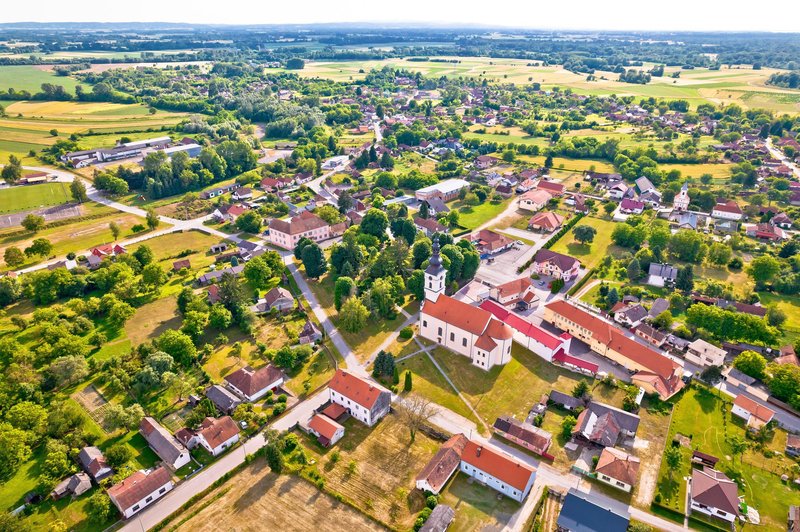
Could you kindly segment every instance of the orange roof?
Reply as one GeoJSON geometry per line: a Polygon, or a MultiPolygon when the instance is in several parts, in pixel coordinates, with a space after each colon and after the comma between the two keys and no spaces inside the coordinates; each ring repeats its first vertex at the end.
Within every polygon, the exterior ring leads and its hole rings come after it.
{"type": "Polygon", "coordinates": [[[354,375],[340,368],[335,374],[330,383],[329,388],[339,393],[367,409],[371,409],[382,393],[389,393],[387,390],[372,382],[354,375]]]}
{"type": "Polygon", "coordinates": [[[534,468],[480,444],[473,441],[467,441],[461,456],[462,461],[476,468],[523,492],[531,477],[535,472],[534,468]]]}
{"type": "Polygon", "coordinates": [[[202,436],[212,449],[226,442],[239,433],[239,429],[235,421],[229,416],[225,416],[218,418],[206,417],[202,423],[201,428],[198,432],[202,436]]]}
{"type": "Polygon", "coordinates": [[[485,331],[493,338],[503,340],[512,338],[513,331],[507,326],[498,320],[494,320],[490,312],[457,300],[445,295],[440,295],[436,301],[426,300],[422,309],[422,313],[443,321],[477,336],[481,336],[485,331]],[[497,322],[493,326],[492,322],[497,322]]]}
{"type": "Polygon", "coordinates": [[[309,428],[311,429],[322,437],[328,440],[332,440],[338,430],[344,427],[323,414],[317,414],[309,421],[309,428]]]}
{"type": "Polygon", "coordinates": [[[501,297],[504,297],[512,295],[519,295],[533,285],[532,280],[528,277],[522,277],[503,284],[498,286],[497,289],[501,297]]]}
{"type": "Polygon", "coordinates": [[[540,212],[531,217],[528,224],[529,226],[533,225],[534,226],[545,227],[550,229],[554,229],[561,226],[564,220],[564,217],[556,213],[547,211],[549,212],[540,212]]]}
{"type": "Polygon", "coordinates": [[[766,423],[772,420],[775,412],[740,393],[734,401],[734,405],[739,407],[745,410],[758,419],[766,423]]]}
{"type": "Polygon", "coordinates": [[[629,485],[635,484],[637,479],[640,462],[639,458],[635,457],[615,448],[605,447],[600,455],[595,470],[596,472],[605,474],[613,479],[621,481],[629,485]]]}

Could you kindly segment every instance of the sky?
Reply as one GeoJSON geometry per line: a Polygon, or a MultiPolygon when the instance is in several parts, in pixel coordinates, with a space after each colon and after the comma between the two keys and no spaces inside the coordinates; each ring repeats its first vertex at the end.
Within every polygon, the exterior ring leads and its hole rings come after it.
{"type": "Polygon", "coordinates": [[[229,24],[292,24],[339,22],[373,22],[445,24],[452,25],[464,24],[535,29],[655,30],[676,31],[753,31],[800,32],[800,0],[774,0],[760,4],[743,0],[671,0],[667,2],[651,2],[639,0],[400,0],[223,0],[194,0],[190,1],[138,0],[132,3],[103,0],[37,0],[33,2],[6,2],[0,15],[0,22],[82,22],[171,22],[229,24]]]}

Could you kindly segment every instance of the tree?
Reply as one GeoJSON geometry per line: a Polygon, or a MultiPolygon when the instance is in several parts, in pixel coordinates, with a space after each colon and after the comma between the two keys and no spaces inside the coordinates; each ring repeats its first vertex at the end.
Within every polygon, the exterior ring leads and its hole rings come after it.
{"type": "Polygon", "coordinates": [[[284,466],[283,456],[279,447],[279,443],[271,439],[264,448],[264,453],[268,464],[272,472],[280,475],[284,466]]]}
{"type": "Polygon", "coordinates": [[[81,203],[87,201],[88,197],[85,185],[79,178],[75,178],[70,185],[70,190],[72,198],[76,201],[81,203]]]}
{"type": "Polygon", "coordinates": [[[362,233],[372,235],[382,240],[387,239],[387,231],[389,224],[386,213],[373,207],[364,216],[360,225],[360,230],[362,233]]]}
{"type": "Polygon", "coordinates": [[[573,388],[571,393],[573,397],[577,398],[581,398],[585,396],[589,391],[589,383],[584,379],[580,379],[573,388]]]}
{"type": "Polygon", "coordinates": [[[735,456],[734,457],[738,455],[740,459],[740,465],[744,453],[749,447],[748,443],[744,437],[736,435],[738,436],[732,436],[727,439],[731,449],[731,453],[735,456]]]}
{"type": "Polygon", "coordinates": [[[762,286],[772,281],[781,269],[781,264],[779,260],[770,255],[763,255],[752,260],[747,270],[748,275],[757,283],[755,284],[762,286]]]}
{"type": "Polygon", "coordinates": [[[87,512],[90,519],[96,523],[103,523],[111,517],[112,513],[112,507],[110,498],[104,491],[96,491],[87,501],[87,512]]]}
{"type": "Polygon", "coordinates": [[[32,232],[36,232],[42,229],[45,225],[45,221],[44,217],[39,215],[33,214],[28,214],[22,219],[21,225],[27,230],[32,232]]]}
{"type": "Polygon", "coordinates": [[[642,277],[642,269],[639,260],[634,257],[629,263],[627,269],[627,275],[630,281],[635,282],[642,277]]]}
{"type": "Polygon", "coordinates": [[[340,311],[343,303],[346,299],[353,295],[355,291],[355,283],[351,277],[343,276],[336,279],[334,290],[334,304],[337,311],[340,311]]]}
{"type": "Polygon", "coordinates": [[[0,173],[0,177],[8,184],[14,184],[21,179],[23,170],[22,168],[20,159],[13,155],[9,155],[9,163],[5,165],[0,173]]]}
{"type": "Polygon", "coordinates": [[[775,306],[771,306],[767,308],[766,318],[770,326],[779,327],[783,325],[787,318],[786,312],[775,306]]]}
{"type": "Polygon", "coordinates": [[[670,310],[665,310],[659,314],[652,320],[652,324],[657,328],[667,330],[671,330],[672,325],[674,321],[673,315],[670,310]]]}
{"type": "Polygon", "coordinates": [[[713,264],[719,266],[723,266],[731,260],[732,256],[732,250],[729,245],[719,242],[713,242],[709,248],[708,255],[708,260],[713,264]]]}
{"type": "Polygon", "coordinates": [[[189,311],[184,314],[181,330],[192,338],[196,340],[204,333],[209,321],[209,317],[208,313],[193,311],[189,311]]]}
{"type": "Polygon", "coordinates": [[[25,262],[25,257],[22,251],[16,247],[12,246],[7,248],[4,253],[4,259],[7,265],[14,268],[20,265],[25,262]]]}
{"type": "Polygon", "coordinates": [[[412,379],[412,375],[410,370],[409,370],[405,372],[404,381],[404,390],[405,392],[409,392],[411,391],[413,386],[412,379]]]}
{"type": "Polygon", "coordinates": [[[352,297],[343,302],[339,317],[341,328],[350,333],[355,333],[363,329],[369,316],[369,311],[359,298],[352,297]]]}
{"type": "Polygon", "coordinates": [[[253,234],[257,234],[260,232],[263,222],[262,217],[254,210],[249,210],[237,217],[235,224],[238,230],[253,234]]]}
{"type": "Polygon", "coordinates": [[[617,207],[615,203],[611,202],[607,202],[603,204],[603,209],[606,214],[609,215],[616,210],[617,207]]]}
{"type": "Polygon", "coordinates": [[[244,276],[253,287],[259,289],[265,288],[274,276],[273,272],[262,255],[253,258],[245,264],[243,272],[244,276]]]}
{"type": "Polygon", "coordinates": [[[573,231],[574,239],[582,244],[591,243],[595,236],[597,231],[594,227],[586,225],[580,225],[575,227],[573,231]]]}
{"type": "Polygon", "coordinates": [[[214,304],[211,308],[209,315],[209,325],[218,330],[224,330],[230,327],[232,322],[232,313],[221,304],[214,304]]]}
{"type": "Polygon", "coordinates": [[[49,372],[53,377],[58,387],[68,385],[83,380],[89,373],[89,369],[87,361],[83,356],[75,355],[57,357],[49,366],[49,372]]]}
{"type": "Polygon", "coordinates": [[[195,360],[197,352],[196,348],[190,337],[179,331],[170,329],[165,331],[158,337],[153,342],[158,349],[172,356],[173,359],[185,367],[187,367],[195,360]]]}
{"type": "Polygon", "coordinates": [[[563,420],[561,425],[562,433],[562,437],[567,440],[571,438],[573,429],[577,424],[577,419],[572,416],[566,416],[563,420]]]}
{"type": "Polygon", "coordinates": [[[142,270],[142,283],[144,287],[152,291],[155,291],[165,284],[167,280],[167,274],[158,263],[149,263],[142,270]]]}
{"type": "Polygon", "coordinates": [[[664,452],[665,459],[669,472],[669,480],[672,481],[674,471],[679,469],[681,467],[683,460],[683,455],[679,447],[668,445],[664,452]]]}
{"type": "Polygon", "coordinates": [[[301,259],[308,277],[313,279],[317,279],[323,275],[324,275],[328,267],[323,251],[316,243],[312,242],[303,248],[301,254],[301,259]]]}
{"type": "Polygon", "coordinates": [[[118,224],[113,221],[109,223],[109,228],[112,234],[112,236],[115,242],[117,240],[121,232],[121,230],[118,224]]]}
{"type": "Polygon", "coordinates": [[[723,376],[722,371],[722,367],[713,365],[705,368],[701,373],[700,378],[704,381],[712,385],[714,385],[722,380],[723,376]]]}
{"type": "Polygon", "coordinates": [[[354,202],[352,196],[349,192],[345,190],[340,195],[337,202],[337,205],[340,213],[344,214],[353,208],[354,202]]]}
{"type": "Polygon", "coordinates": [[[151,207],[146,210],[146,221],[147,227],[151,230],[156,229],[160,224],[160,220],[155,210],[151,207]]]}
{"type": "Polygon", "coordinates": [[[426,201],[422,201],[420,205],[420,208],[418,214],[421,218],[426,219],[430,217],[430,209],[428,204],[426,201]]]}
{"type": "Polygon", "coordinates": [[[401,422],[405,424],[410,433],[410,439],[413,444],[415,437],[417,431],[428,423],[429,419],[434,416],[436,412],[430,400],[417,395],[413,395],[404,398],[398,408],[398,412],[401,422]]]}
{"type": "Polygon", "coordinates": [[[133,451],[127,444],[118,443],[109,447],[104,454],[107,462],[110,467],[114,469],[119,469],[130,461],[133,457],[133,451]]]}
{"type": "Polygon", "coordinates": [[[765,371],[767,366],[767,361],[762,355],[754,351],[746,350],[739,354],[734,360],[733,364],[736,369],[756,379],[763,379],[765,375],[765,371]]]}
{"type": "Polygon", "coordinates": [[[43,256],[41,257],[49,256],[52,251],[53,247],[51,243],[47,239],[43,238],[38,238],[33,240],[32,244],[24,250],[25,255],[30,256],[43,256]]]}
{"type": "Polygon", "coordinates": [[[151,248],[145,244],[141,244],[132,254],[137,261],[143,267],[153,262],[155,255],[151,248]]]}
{"type": "Polygon", "coordinates": [[[694,263],[701,263],[707,251],[707,247],[701,234],[691,230],[683,229],[674,234],[669,241],[668,248],[670,252],[682,261],[694,263]]]}
{"type": "Polygon", "coordinates": [[[112,402],[103,415],[106,423],[111,430],[124,429],[132,430],[137,427],[144,416],[144,411],[140,404],[135,403],[127,407],[112,402]]]}
{"type": "Polygon", "coordinates": [[[610,289],[605,297],[607,305],[609,309],[613,307],[619,302],[619,294],[617,289],[614,287],[610,289]]]}
{"type": "Polygon", "coordinates": [[[31,449],[28,443],[30,439],[29,434],[22,430],[15,428],[10,423],[0,423],[0,478],[7,479],[14,474],[19,466],[26,461],[27,461],[31,454],[31,449]]]}
{"type": "Polygon", "coordinates": [[[691,264],[687,264],[679,269],[676,279],[675,286],[678,289],[687,293],[691,292],[694,286],[693,266],[691,264]]]}
{"type": "Polygon", "coordinates": [[[5,419],[8,422],[14,427],[18,429],[27,431],[41,436],[45,433],[48,414],[47,410],[42,406],[32,402],[27,401],[23,401],[12,406],[6,414],[5,419]]]}

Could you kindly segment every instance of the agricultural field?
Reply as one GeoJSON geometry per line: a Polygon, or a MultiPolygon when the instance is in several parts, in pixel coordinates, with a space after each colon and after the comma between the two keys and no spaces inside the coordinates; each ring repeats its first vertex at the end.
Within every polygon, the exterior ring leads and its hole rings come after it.
{"type": "Polygon", "coordinates": [[[67,203],[71,198],[69,188],[69,184],[59,182],[36,185],[18,186],[0,189],[0,213],[10,213],[35,209],[67,203]]]}
{"type": "Polygon", "coordinates": [[[223,522],[230,530],[255,531],[267,528],[277,530],[314,530],[320,532],[337,532],[341,530],[359,531],[364,530],[383,530],[385,529],[349,506],[320,491],[310,482],[293,475],[276,475],[270,472],[263,458],[258,458],[232,479],[200,499],[168,525],[168,529],[180,531],[216,531],[223,522]]]}
{"type": "Polygon", "coordinates": [[[0,90],[5,91],[12,88],[18,91],[28,91],[33,94],[41,91],[41,85],[47,83],[63,86],[68,92],[74,94],[75,87],[82,84],[86,90],[92,87],[82,83],[75,78],[67,76],[58,76],[54,72],[45,70],[31,65],[6,65],[0,67],[0,90]]]}

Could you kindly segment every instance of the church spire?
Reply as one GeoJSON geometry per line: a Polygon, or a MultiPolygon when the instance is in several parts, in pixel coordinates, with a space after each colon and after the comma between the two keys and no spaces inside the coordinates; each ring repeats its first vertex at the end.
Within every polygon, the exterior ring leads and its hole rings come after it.
{"type": "Polygon", "coordinates": [[[425,297],[435,302],[440,294],[444,293],[447,270],[443,267],[440,252],[440,248],[438,236],[435,236],[432,247],[432,254],[429,260],[429,263],[424,273],[425,279],[425,297]]]}

